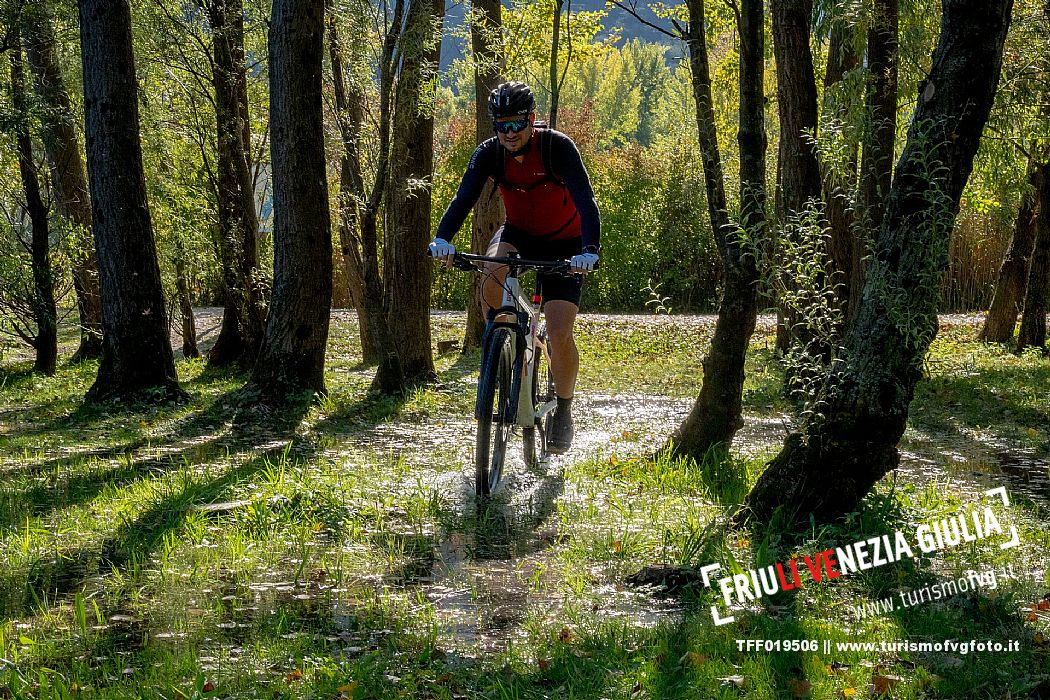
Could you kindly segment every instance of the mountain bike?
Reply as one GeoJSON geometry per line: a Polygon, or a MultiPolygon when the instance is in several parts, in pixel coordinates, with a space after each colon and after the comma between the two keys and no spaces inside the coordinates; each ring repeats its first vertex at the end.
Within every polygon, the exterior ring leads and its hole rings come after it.
{"type": "Polygon", "coordinates": [[[542,298],[538,292],[529,300],[522,293],[519,278],[529,270],[569,274],[569,261],[528,261],[514,253],[501,257],[456,253],[453,257],[453,266],[459,269],[485,274],[483,263],[506,265],[508,272],[503,287],[503,296],[500,308],[489,310],[482,340],[481,366],[475,408],[477,431],[475,450],[476,492],[478,496],[489,496],[502,477],[511,435],[515,427],[521,427],[523,457],[527,466],[534,467],[547,458],[546,431],[548,419],[557,404],[550,367],[550,354],[545,329],[540,318],[542,298]],[[544,362],[546,369],[542,383],[540,377],[544,362]]]}

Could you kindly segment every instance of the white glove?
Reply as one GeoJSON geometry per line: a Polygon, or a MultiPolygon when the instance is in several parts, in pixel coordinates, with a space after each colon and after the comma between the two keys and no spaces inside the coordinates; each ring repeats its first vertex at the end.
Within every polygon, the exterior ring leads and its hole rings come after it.
{"type": "Polygon", "coordinates": [[[440,259],[447,265],[452,264],[452,257],[456,251],[455,246],[448,242],[440,238],[434,238],[428,247],[428,252],[431,257],[436,259],[440,259]]]}
{"type": "Polygon", "coordinates": [[[599,259],[598,255],[594,253],[582,253],[571,258],[570,263],[570,272],[582,274],[594,271],[599,259]]]}

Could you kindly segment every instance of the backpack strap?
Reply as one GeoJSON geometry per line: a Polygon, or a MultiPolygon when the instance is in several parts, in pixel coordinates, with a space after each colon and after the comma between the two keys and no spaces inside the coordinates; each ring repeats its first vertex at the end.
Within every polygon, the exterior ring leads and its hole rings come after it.
{"type": "MultiPolygon", "coordinates": [[[[554,138],[552,131],[545,123],[537,121],[534,126],[537,133],[538,144],[541,154],[545,177],[560,186],[564,186],[564,180],[555,173],[552,164],[552,146],[554,138]]],[[[493,194],[504,180],[505,160],[508,154],[507,150],[502,145],[497,143],[499,155],[495,170],[491,176],[494,184],[493,194]]]]}

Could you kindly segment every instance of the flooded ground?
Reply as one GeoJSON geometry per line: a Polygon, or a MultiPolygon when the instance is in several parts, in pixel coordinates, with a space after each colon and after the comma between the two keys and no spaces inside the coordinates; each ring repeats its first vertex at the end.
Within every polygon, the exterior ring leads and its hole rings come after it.
{"type": "MultiPolygon", "coordinates": [[[[622,572],[613,567],[592,569],[583,591],[567,593],[557,582],[565,535],[557,514],[583,505],[587,497],[564,475],[571,461],[637,458],[657,451],[690,410],[693,399],[627,392],[580,394],[576,404],[576,440],[570,456],[554,458],[537,472],[529,472],[517,455],[492,502],[480,505],[474,497],[470,468],[436,474],[425,467],[435,451],[470,466],[473,452],[473,421],[443,416],[439,431],[413,421],[390,420],[346,435],[336,435],[332,459],[348,449],[386,452],[415,466],[407,483],[393,488],[411,488],[420,484],[446,502],[445,523],[433,532],[412,535],[397,546],[405,555],[402,567],[382,575],[376,584],[418,591],[430,605],[451,648],[468,657],[505,648],[526,636],[526,627],[565,618],[567,609],[584,605],[591,612],[643,627],[682,613],[679,601],[663,600],[624,585],[622,572]]],[[[886,478],[922,486],[933,482],[975,501],[984,490],[1006,484],[1012,494],[1050,509],[1050,477],[1046,453],[1005,444],[981,433],[941,435],[909,428],[901,445],[901,466],[886,478]]],[[[749,414],[735,441],[734,451],[746,457],[773,457],[794,424],[789,414],[749,414]]],[[[699,335],[711,332],[715,316],[643,317],[584,315],[582,321],[624,329],[634,324],[686,326],[699,335]]],[[[202,310],[197,325],[205,349],[218,331],[219,309],[202,310]]],[[[979,324],[979,315],[942,317],[942,326],[979,324]]],[[[473,391],[477,377],[469,374],[457,379],[473,391]]],[[[762,317],[759,331],[771,332],[773,317],[762,317]]],[[[460,314],[437,313],[436,318],[458,322],[460,314]]]]}

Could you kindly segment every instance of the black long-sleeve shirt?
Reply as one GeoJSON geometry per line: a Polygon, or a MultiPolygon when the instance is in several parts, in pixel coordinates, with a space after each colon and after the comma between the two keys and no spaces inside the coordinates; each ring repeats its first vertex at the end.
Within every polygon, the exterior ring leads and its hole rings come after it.
{"type": "Polygon", "coordinates": [[[561,240],[581,235],[583,248],[598,247],[600,239],[600,215],[589,178],[578,150],[569,137],[557,131],[549,130],[549,173],[541,153],[542,139],[537,128],[524,149],[517,154],[526,156],[521,164],[499,144],[497,136],[486,140],[474,152],[456,194],[441,219],[436,236],[449,242],[463,224],[479,197],[488,178],[497,178],[507,213],[507,223],[541,239],[561,240]]]}

